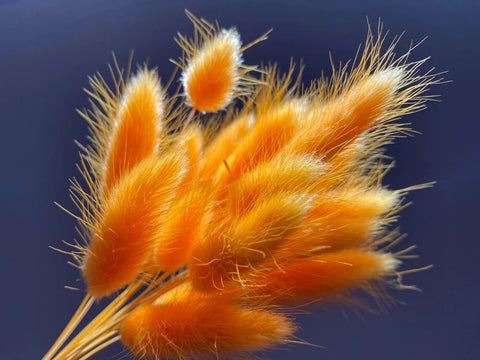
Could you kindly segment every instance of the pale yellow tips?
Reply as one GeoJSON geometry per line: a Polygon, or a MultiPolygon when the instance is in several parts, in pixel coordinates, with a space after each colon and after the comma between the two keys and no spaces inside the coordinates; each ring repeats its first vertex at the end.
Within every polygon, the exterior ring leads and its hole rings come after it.
{"type": "Polygon", "coordinates": [[[158,77],[155,71],[143,69],[134,77],[128,83],[118,106],[117,113],[112,125],[112,132],[107,144],[106,157],[104,168],[103,190],[105,197],[122,176],[138,163],[156,152],[160,143],[160,134],[163,125],[162,121],[164,112],[163,97],[158,77]]]}
{"type": "Polygon", "coordinates": [[[137,277],[153,247],[154,243],[161,233],[161,221],[167,212],[176,192],[176,188],[182,179],[186,161],[184,157],[177,154],[169,154],[159,158],[155,156],[145,159],[124,176],[113,189],[105,204],[99,223],[95,226],[82,270],[90,294],[96,297],[106,296],[132,281],[137,277]]]}
{"type": "Polygon", "coordinates": [[[123,322],[121,330],[122,341],[132,352],[135,356],[158,359],[185,359],[228,358],[241,354],[246,356],[250,353],[264,350],[272,346],[285,344],[292,336],[297,327],[286,317],[275,312],[254,308],[243,307],[230,301],[229,297],[215,296],[207,296],[199,294],[190,294],[185,298],[181,292],[169,297],[167,301],[162,301],[153,305],[143,305],[134,310],[123,322]]]}
{"type": "Polygon", "coordinates": [[[236,89],[239,85],[239,67],[241,63],[241,43],[239,35],[234,29],[227,30],[223,30],[213,38],[205,42],[202,47],[195,52],[193,56],[189,61],[182,75],[182,80],[187,101],[194,109],[207,112],[212,112],[220,110],[226,107],[230,102],[236,89]]]}

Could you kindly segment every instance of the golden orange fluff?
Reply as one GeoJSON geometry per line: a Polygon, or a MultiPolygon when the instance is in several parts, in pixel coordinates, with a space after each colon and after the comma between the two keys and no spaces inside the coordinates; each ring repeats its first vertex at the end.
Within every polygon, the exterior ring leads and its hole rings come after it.
{"type": "Polygon", "coordinates": [[[284,315],[267,310],[242,306],[233,302],[229,296],[216,295],[210,296],[192,292],[187,289],[181,289],[170,296],[168,293],[153,304],[143,305],[134,310],[124,321],[121,328],[122,341],[137,357],[175,359],[200,358],[229,358],[264,350],[273,346],[285,344],[293,334],[296,329],[295,325],[284,315]]]}
{"type": "Polygon", "coordinates": [[[344,146],[354,140],[361,134],[370,129],[378,123],[389,119],[389,113],[398,105],[395,100],[405,75],[401,68],[392,68],[378,71],[369,76],[362,73],[363,78],[344,90],[334,98],[329,100],[317,108],[312,108],[309,113],[302,121],[302,127],[292,143],[291,151],[297,151],[316,154],[326,160],[330,159],[344,146]]]}
{"type": "Polygon", "coordinates": [[[129,81],[118,104],[117,113],[111,125],[112,129],[106,147],[106,158],[103,167],[103,192],[106,197],[112,188],[124,174],[131,170],[136,164],[158,151],[160,144],[160,134],[163,127],[164,114],[163,95],[156,71],[143,68],[129,81]]]}
{"type": "Polygon", "coordinates": [[[297,108],[289,104],[282,106],[275,106],[269,109],[259,109],[255,114],[256,121],[255,126],[246,137],[240,140],[237,146],[231,154],[225,160],[225,167],[220,167],[218,175],[221,181],[220,187],[239,179],[244,174],[254,169],[259,165],[272,159],[291,141],[297,130],[299,118],[299,114],[297,108]]]}
{"type": "Polygon", "coordinates": [[[220,131],[216,135],[211,142],[206,145],[203,158],[201,159],[199,175],[203,182],[215,181],[217,180],[216,175],[220,172],[220,168],[225,168],[226,160],[241,142],[254,129],[256,120],[254,114],[245,114],[235,118],[234,121],[227,125],[222,127],[220,131]]]}
{"type": "Polygon", "coordinates": [[[286,154],[282,154],[269,161],[258,165],[255,169],[247,173],[228,187],[228,194],[226,200],[231,216],[238,217],[242,216],[249,212],[258,201],[269,197],[277,193],[308,193],[312,192],[322,176],[328,170],[327,166],[316,158],[309,156],[303,156],[286,154]]]}
{"type": "Polygon", "coordinates": [[[266,38],[266,34],[249,44],[243,47],[238,32],[234,29],[220,29],[186,11],[195,28],[195,37],[193,41],[179,35],[176,41],[184,51],[183,57],[178,65],[182,70],[182,81],[187,104],[196,110],[204,112],[215,112],[223,109],[236,97],[250,93],[249,87],[259,82],[254,78],[247,75],[257,67],[242,65],[242,54],[244,50],[266,38]]]}
{"type": "Polygon", "coordinates": [[[155,155],[142,161],[127,174],[123,176],[111,192],[105,203],[101,217],[93,229],[89,247],[82,267],[83,275],[90,294],[99,298],[108,295],[134,280],[138,275],[152,249],[155,242],[161,231],[161,222],[168,210],[171,202],[176,193],[178,185],[184,177],[184,169],[187,161],[184,155],[177,153],[169,153],[159,157],[155,155]]]}
{"type": "Polygon", "coordinates": [[[308,258],[303,261],[295,262],[281,268],[277,268],[259,275],[253,278],[248,296],[257,297],[260,301],[280,305],[299,303],[315,300],[319,301],[326,300],[328,296],[338,295],[348,290],[355,290],[367,285],[373,281],[380,280],[393,273],[400,262],[391,255],[374,252],[364,252],[356,250],[346,250],[337,252],[329,253],[308,258]]]}
{"type": "Polygon", "coordinates": [[[302,223],[298,230],[291,234],[276,254],[277,259],[281,264],[301,257],[310,256],[319,252],[328,252],[357,247],[369,247],[378,236],[382,226],[387,225],[397,210],[399,193],[382,189],[347,188],[322,193],[318,193],[306,218],[302,223]]]}
{"type": "Polygon", "coordinates": [[[239,71],[239,66],[241,63],[241,43],[239,35],[234,29],[227,30],[223,29],[216,37],[204,43],[188,64],[182,75],[182,80],[187,101],[194,109],[207,112],[217,111],[226,107],[230,102],[235,89],[238,85],[239,71]]]}
{"type": "Polygon", "coordinates": [[[191,254],[194,245],[198,239],[200,226],[207,211],[206,206],[208,199],[208,194],[197,192],[197,193],[185,195],[176,199],[165,214],[165,219],[162,223],[162,227],[154,241],[151,257],[145,266],[150,272],[165,271],[174,271],[180,268],[186,264],[191,254]]]}
{"type": "Polygon", "coordinates": [[[198,186],[199,161],[202,156],[203,136],[199,128],[191,126],[178,135],[169,151],[184,154],[186,159],[183,178],[176,188],[176,195],[161,221],[163,227],[154,240],[153,251],[148,262],[145,266],[150,271],[175,271],[186,263],[190,255],[192,248],[198,237],[199,228],[207,209],[207,205],[211,196],[208,190],[198,186]]]}
{"type": "Polygon", "coordinates": [[[278,193],[258,202],[252,210],[240,218],[227,217],[223,222],[224,213],[220,211],[209,219],[210,223],[205,227],[193,249],[189,265],[189,270],[194,286],[202,291],[222,290],[231,286],[234,281],[241,283],[244,277],[254,270],[257,265],[270,259],[274,250],[283,242],[290,233],[296,229],[305,217],[311,205],[312,199],[309,195],[278,193]]]}

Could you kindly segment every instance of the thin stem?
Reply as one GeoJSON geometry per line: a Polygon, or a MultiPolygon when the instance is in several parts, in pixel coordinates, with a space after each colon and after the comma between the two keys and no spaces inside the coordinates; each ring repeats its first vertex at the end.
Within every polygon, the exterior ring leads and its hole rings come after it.
{"type": "Polygon", "coordinates": [[[164,273],[154,277],[142,291],[134,299],[134,296],[145,284],[146,277],[141,278],[129,286],[107,306],[68,343],[52,360],[62,360],[85,359],[109,345],[118,340],[119,325],[131,311],[143,303],[150,301],[172,288],[173,285],[177,285],[185,280],[183,273],[174,279],[165,287],[161,286],[164,282],[172,273],[164,273]]]}
{"type": "Polygon", "coordinates": [[[194,116],[195,112],[195,110],[193,107],[191,111],[188,116],[188,117],[183,126],[182,131],[183,131],[187,128],[189,124],[192,120],[194,116]]]}
{"type": "Polygon", "coordinates": [[[102,346],[104,342],[108,341],[112,338],[118,336],[118,331],[114,330],[103,332],[102,335],[97,337],[92,341],[86,345],[79,348],[73,355],[72,353],[72,358],[77,359],[84,357],[87,354],[92,353],[92,356],[93,355],[92,351],[97,348],[99,348],[97,351],[105,347],[100,347],[102,346]]]}
{"type": "Polygon", "coordinates": [[[109,340],[104,342],[95,348],[93,349],[85,355],[80,358],[79,360],[84,360],[88,359],[96,353],[101,350],[120,340],[120,335],[117,335],[109,340]]]}
{"type": "Polygon", "coordinates": [[[41,360],[50,360],[53,356],[60,348],[70,336],[87,313],[90,308],[94,302],[94,298],[89,295],[86,295],[79,306],[67,325],[65,327],[55,342],[46,354],[41,360]]]}
{"type": "MultiPolygon", "coordinates": [[[[78,351],[79,346],[84,345],[85,339],[89,339],[89,335],[92,333],[97,334],[96,329],[101,326],[103,322],[108,320],[117,310],[121,308],[142,285],[140,281],[129,286],[105,308],[78,334],[54,357],[54,360],[62,360],[66,359],[73,354],[78,351]]],[[[88,342],[92,340],[91,339],[86,341],[88,342]]]]}

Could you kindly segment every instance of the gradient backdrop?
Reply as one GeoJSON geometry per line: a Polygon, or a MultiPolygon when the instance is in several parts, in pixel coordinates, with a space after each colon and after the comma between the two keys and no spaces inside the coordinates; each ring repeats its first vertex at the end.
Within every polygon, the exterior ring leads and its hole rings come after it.
{"type": "MultiPolygon", "coordinates": [[[[78,272],[66,264],[67,257],[48,249],[48,245],[62,247],[61,239],[70,240],[75,236],[73,219],[54,206],[53,200],[69,206],[67,178],[78,175],[74,165],[78,158],[73,139],[85,141],[87,126],[74,110],[89,105],[82,89],[88,85],[87,76],[97,71],[106,74],[113,50],[124,65],[131,49],[135,49],[135,60],[158,66],[161,76],[166,80],[174,68],[168,58],[178,58],[180,51],[172,39],[178,31],[192,35],[192,27],[183,12],[185,8],[212,21],[216,19],[225,27],[236,25],[246,43],[273,27],[270,39],[245,52],[245,63],[276,62],[286,71],[291,57],[306,64],[305,81],[318,77],[323,69],[329,74],[329,50],[336,62],[351,59],[366,33],[366,16],[375,24],[379,16],[393,35],[407,31],[400,43],[399,54],[413,41],[429,37],[415,52],[413,58],[433,57],[423,69],[447,70],[451,83],[433,88],[432,93],[441,94],[442,103],[430,103],[428,110],[406,118],[424,135],[400,140],[388,150],[398,163],[385,181],[394,188],[436,180],[435,188],[412,193],[409,197],[415,204],[403,212],[399,225],[409,235],[403,246],[418,244],[419,260],[409,261],[407,267],[435,264],[434,270],[409,276],[405,281],[422,287],[424,293],[397,291],[392,295],[407,304],[394,307],[379,315],[363,313],[361,318],[352,312],[333,307],[312,310],[312,314],[301,317],[302,339],[327,347],[323,349],[299,345],[288,350],[267,353],[271,359],[436,359],[480,359],[479,214],[480,187],[479,130],[479,68],[480,2],[472,0],[374,1],[243,1],[63,0],[0,0],[0,155],[1,159],[0,214],[0,359],[40,359],[83,297],[81,293],[63,289],[64,285],[81,286],[78,272]]],[[[118,345],[94,358],[107,360],[123,350],[118,345]]]]}

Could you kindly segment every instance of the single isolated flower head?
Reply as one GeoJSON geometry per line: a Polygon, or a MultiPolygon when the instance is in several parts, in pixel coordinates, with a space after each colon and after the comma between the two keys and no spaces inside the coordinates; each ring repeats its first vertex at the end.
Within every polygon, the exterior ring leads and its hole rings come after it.
{"type": "Polygon", "coordinates": [[[394,48],[398,39],[385,49],[381,24],[376,35],[369,30],[365,46],[352,63],[334,70],[330,79],[322,78],[305,87],[293,64],[285,75],[275,66],[260,68],[242,65],[243,50],[267,38],[265,34],[243,48],[236,29],[224,30],[186,12],[196,30],[192,41],[179,34],[177,41],[184,53],[178,63],[184,92],[168,96],[168,86],[162,87],[156,71],[143,66],[133,75],[115,65],[113,88],[99,74],[91,78],[92,109],[80,112],[90,126],[90,144],[82,145],[79,168],[84,180],[72,179],[71,196],[78,213],[69,212],[79,221],[80,243],[73,244],[71,254],[84,279],[86,295],[79,308],[43,360],[86,359],[118,340],[137,358],[164,359],[246,358],[275,347],[283,347],[304,342],[294,336],[298,328],[294,315],[301,306],[339,302],[351,306],[368,306],[355,295],[364,291],[378,302],[389,300],[387,288],[408,288],[401,283],[402,275],[422,269],[400,269],[412,249],[394,250],[404,236],[392,229],[409,191],[430,186],[425,184],[392,191],[382,182],[391,165],[383,147],[412,130],[398,118],[424,108],[428,87],[442,82],[436,74],[419,72],[425,60],[409,62],[410,52],[395,59],[394,48]],[[82,331],[74,332],[95,301],[108,297],[111,301],[82,331]]]}
{"type": "Polygon", "coordinates": [[[185,53],[178,64],[182,70],[181,77],[187,104],[194,109],[204,112],[215,112],[226,108],[235,97],[249,94],[250,86],[258,84],[257,79],[248,75],[252,70],[256,70],[256,66],[248,66],[243,64],[242,54],[244,50],[267,38],[267,33],[248,45],[243,47],[237,29],[220,29],[218,25],[214,26],[202,19],[198,19],[188,11],[185,11],[195,27],[195,38],[191,41],[179,34],[177,42],[185,53]]]}

